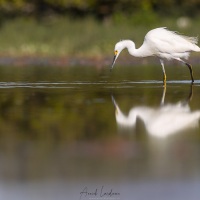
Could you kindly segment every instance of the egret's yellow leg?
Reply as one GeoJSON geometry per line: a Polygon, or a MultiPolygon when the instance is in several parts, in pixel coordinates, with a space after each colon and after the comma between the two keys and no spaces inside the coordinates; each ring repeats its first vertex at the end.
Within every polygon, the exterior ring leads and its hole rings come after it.
{"type": "Polygon", "coordinates": [[[163,82],[166,83],[166,73],[163,73],[163,82]]]}

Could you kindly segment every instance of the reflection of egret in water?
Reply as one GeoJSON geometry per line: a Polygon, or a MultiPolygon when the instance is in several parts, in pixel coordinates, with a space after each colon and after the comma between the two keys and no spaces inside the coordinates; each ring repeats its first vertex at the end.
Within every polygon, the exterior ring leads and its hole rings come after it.
{"type": "Polygon", "coordinates": [[[136,128],[138,119],[143,122],[146,130],[150,135],[158,137],[165,137],[172,134],[185,130],[185,129],[198,127],[199,123],[200,115],[200,110],[192,112],[188,104],[192,97],[193,89],[191,84],[189,97],[184,101],[179,102],[175,104],[164,104],[166,89],[164,86],[162,99],[161,104],[158,108],[154,108],[146,106],[142,106],[134,107],[129,111],[128,115],[125,115],[121,110],[113,96],[112,98],[113,102],[116,109],[116,120],[119,127],[123,127],[125,128],[132,129],[136,128]]]}

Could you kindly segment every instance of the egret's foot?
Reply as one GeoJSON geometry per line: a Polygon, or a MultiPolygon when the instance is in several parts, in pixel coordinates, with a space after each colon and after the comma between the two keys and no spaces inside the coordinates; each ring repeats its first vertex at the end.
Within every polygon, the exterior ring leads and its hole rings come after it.
{"type": "Polygon", "coordinates": [[[163,74],[163,86],[166,86],[166,74],[163,74]]]}
{"type": "Polygon", "coordinates": [[[166,85],[166,81],[163,82],[163,86],[165,89],[166,85]]]}

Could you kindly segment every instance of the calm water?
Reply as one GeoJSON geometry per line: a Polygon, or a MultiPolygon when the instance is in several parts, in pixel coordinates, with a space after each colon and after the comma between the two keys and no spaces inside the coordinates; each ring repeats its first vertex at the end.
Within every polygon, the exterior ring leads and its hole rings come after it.
{"type": "Polygon", "coordinates": [[[66,67],[0,67],[0,195],[0,199],[13,200],[77,200],[81,199],[86,200],[94,199],[103,200],[131,199],[138,200],[178,200],[199,199],[200,193],[200,130],[199,126],[200,116],[200,70],[198,66],[194,67],[195,84],[191,86],[189,72],[184,66],[167,67],[168,82],[166,89],[162,85],[162,71],[160,66],[138,66],[134,68],[124,67],[116,67],[111,74],[108,69],[97,69],[90,67],[76,67],[70,68],[66,67]]]}

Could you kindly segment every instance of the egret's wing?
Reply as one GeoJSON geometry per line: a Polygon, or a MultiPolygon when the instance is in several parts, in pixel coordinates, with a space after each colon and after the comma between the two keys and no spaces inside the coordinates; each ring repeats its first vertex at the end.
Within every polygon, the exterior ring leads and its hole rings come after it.
{"type": "Polygon", "coordinates": [[[170,31],[165,28],[158,28],[151,31],[149,31],[145,37],[145,41],[144,42],[156,53],[166,53],[170,54],[177,53],[182,53],[192,51],[194,47],[197,42],[197,38],[190,37],[179,35],[176,32],[170,31]]]}

